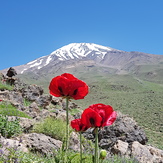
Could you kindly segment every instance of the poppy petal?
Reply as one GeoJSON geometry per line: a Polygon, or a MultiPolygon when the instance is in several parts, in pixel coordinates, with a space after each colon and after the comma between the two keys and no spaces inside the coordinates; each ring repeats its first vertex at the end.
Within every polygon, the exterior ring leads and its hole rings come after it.
{"type": "Polygon", "coordinates": [[[70,92],[70,96],[74,98],[75,100],[82,99],[88,94],[88,87],[86,83],[80,80],[73,80],[75,81],[71,81],[70,86],[71,84],[70,88],[71,88],[70,92]]]}
{"type": "Polygon", "coordinates": [[[71,121],[71,127],[77,131],[85,131],[89,128],[88,127],[81,123],[81,119],[75,119],[71,121]]]}
{"type": "Polygon", "coordinates": [[[102,125],[102,127],[112,125],[116,119],[117,115],[117,114],[114,110],[112,113],[106,120],[102,125]]]}
{"type": "Polygon", "coordinates": [[[70,80],[76,80],[77,78],[73,75],[69,73],[65,73],[61,75],[61,76],[70,80]]]}
{"type": "Polygon", "coordinates": [[[100,115],[102,119],[101,126],[102,127],[110,125],[115,121],[116,117],[116,113],[110,105],[107,105],[100,103],[96,104],[94,104],[88,107],[90,108],[96,112],[100,115]]]}
{"type": "Polygon", "coordinates": [[[78,79],[71,74],[67,73],[65,73],[60,76],[54,77],[50,83],[49,87],[50,93],[50,94],[54,96],[59,97],[65,96],[70,97],[76,100],[81,99],[83,99],[88,93],[88,87],[86,83],[81,80],[78,79]]]}
{"type": "Polygon", "coordinates": [[[100,127],[101,125],[102,119],[100,115],[96,112],[90,108],[88,108],[84,110],[81,116],[81,120],[83,124],[89,127],[100,127]]]}
{"type": "Polygon", "coordinates": [[[58,77],[53,78],[50,83],[49,87],[50,93],[51,94],[54,96],[58,97],[62,96],[60,90],[58,89],[59,85],[59,82],[58,82],[60,78],[60,76],[56,76],[58,77]]]}

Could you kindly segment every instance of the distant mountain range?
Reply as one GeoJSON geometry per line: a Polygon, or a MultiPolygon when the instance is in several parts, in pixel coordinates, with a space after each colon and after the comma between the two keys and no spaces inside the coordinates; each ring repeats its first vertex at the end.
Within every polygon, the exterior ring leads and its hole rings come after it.
{"type": "Polygon", "coordinates": [[[107,47],[91,43],[71,43],[71,44],[64,46],[61,48],[54,51],[49,55],[39,58],[26,64],[14,67],[17,71],[18,74],[23,74],[28,72],[39,73],[40,75],[41,71],[44,71],[50,72],[53,70],[55,71],[59,69],[68,68],[71,66],[73,66],[76,61],[77,66],[79,62],[81,65],[83,61],[84,64],[88,64],[88,66],[100,66],[107,67],[115,69],[117,73],[123,72],[127,72],[126,73],[131,71],[133,67],[143,65],[149,65],[162,64],[163,60],[163,55],[158,55],[150,54],[139,52],[131,51],[133,52],[128,52],[107,47]]]}
{"type": "Polygon", "coordinates": [[[92,43],[72,43],[54,51],[50,54],[37,59],[26,64],[14,67],[18,74],[27,75],[27,74],[31,76],[34,75],[37,80],[42,76],[51,78],[50,77],[63,72],[69,72],[77,74],[77,73],[86,71],[91,73],[93,71],[97,71],[97,73],[102,73],[125,74],[138,74],[144,72],[150,74],[150,75],[157,74],[157,71],[163,70],[163,55],[159,55],[149,54],[141,52],[134,52],[136,51],[128,52],[124,51],[115,49],[92,43]]]}

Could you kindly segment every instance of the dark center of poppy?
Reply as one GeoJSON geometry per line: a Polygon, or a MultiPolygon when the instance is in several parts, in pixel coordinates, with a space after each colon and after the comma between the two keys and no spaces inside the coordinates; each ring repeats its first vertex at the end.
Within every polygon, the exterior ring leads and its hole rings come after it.
{"type": "Polygon", "coordinates": [[[95,120],[93,118],[89,118],[91,119],[89,120],[92,126],[95,126],[95,120]]]}
{"type": "Polygon", "coordinates": [[[73,93],[73,95],[76,95],[78,91],[78,89],[75,89],[73,93]]]}
{"type": "Polygon", "coordinates": [[[81,123],[79,126],[80,132],[82,129],[83,125],[81,123]]]}
{"type": "Polygon", "coordinates": [[[62,88],[59,86],[58,85],[58,90],[59,90],[61,95],[64,96],[62,88]]]}

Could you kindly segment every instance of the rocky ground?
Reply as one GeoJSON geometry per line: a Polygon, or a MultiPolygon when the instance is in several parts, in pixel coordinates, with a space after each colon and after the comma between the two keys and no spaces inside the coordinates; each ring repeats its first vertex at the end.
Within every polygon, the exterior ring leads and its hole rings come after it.
{"type": "MultiPolygon", "coordinates": [[[[65,112],[65,105],[64,101],[60,98],[55,98],[50,95],[46,95],[41,87],[36,85],[28,85],[21,82],[17,78],[4,77],[5,79],[10,81],[10,83],[14,85],[14,90],[6,90],[4,89],[0,90],[0,99],[9,102],[20,110],[28,114],[32,119],[18,117],[20,118],[20,124],[23,129],[23,133],[17,137],[13,137],[9,139],[0,136],[0,144],[2,144],[1,150],[5,150],[6,143],[9,147],[16,147],[22,151],[26,152],[30,151],[39,152],[43,154],[48,155],[61,148],[62,142],[41,133],[32,133],[30,132],[34,124],[50,116],[56,118],[60,118],[64,119],[66,115],[65,112]],[[24,99],[31,102],[29,106],[24,106],[24,99]],[[56,107],[57,105],[58,109],[54,112],[49,111],[56,107]]],[[[114,125],[106,127],[99,131],[99,145],[102,149],[106,149],[108,152],[108,158],[112,155],[119,155],[129,157],[133,157],[137,160],[142,163],[162,163],[163,157],[163,151],[152,146],[147,144],[148,139],[145,134],[142,128],[139,127],[135,121],[131,118],[118,112],[118,116],[116,121],[115,121],[114,125]]],[[[76,132],[72,132],[70,138],[70,144],[69,148],[75,151],[79,151],[79,137],[76,132]]],[[[82,135],[89,140],[94,141],[93,129],[89,129],[82,135]]],[[[79,107],[75,103],[71,102],[69,108],[71,109],[79,107]]],[[[74,117],[70,115],[70,119],[78,118],[80,114],[76,114],[74,117]]],[[[9,121],[17,119],[13,116],[8,118],[9,121]]],[[[83,149],[88,150],[88,146],[84,145],[83,149]]]]}

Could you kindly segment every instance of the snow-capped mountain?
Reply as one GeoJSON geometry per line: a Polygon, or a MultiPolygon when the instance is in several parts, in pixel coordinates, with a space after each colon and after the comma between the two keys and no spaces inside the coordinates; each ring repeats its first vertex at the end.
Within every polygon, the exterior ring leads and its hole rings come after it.
{"type": "Polygon", "coordinates": [[[44,67],[49,66],[50,64],[54,64],[53,65],[63,61],[74,60],[91,59],[96,61],[97,62],[101,62],[104,58],[107,53],[113,51],[120,51],[109,47],[107,47],[91,43],[71,43],[71,44],[64,46],[52,52],[50,55],[44,56],[28,63],[24,65],[18,66],[16,68],[18,72],[19,73],[23,74],[23,73],[31,71],[39,70],[44,67]]]}
{"type": "Polygon", "coordinates": [[[62,70],[62,72],[66,72],[69,68],[73,68],[80,67],[80,69],[83,67],[105,67],[116,70],[113,72],[122,73],[130,72],[136,69],[135,66],[150,64],[157,64],[161,62],[163,62],[163,56],[161,55],[156,55],[139,52],[128,52],[107,47],[100,45],[99,45],[92,43],[72,43],[70,44],[62,47],[54,51],[50,54],[37,59],[26,64],[14,67],[16,70],[18,74],[22,74],[31,73],[42,75],[53,74],[58,71],[62,70]]]}
{"type": "Polygon", "coordinates": [[[97,56],[99,59],[103,59],[106,53],[109,51],[114,50],[111,48],[91,43],[73,43],[71,44],[70,44],[59,49],[51,53],[50,56],[56,55],[56,57],[57,55],[59,60],[63,60],[63,61],[71,59],[81,59],[81,58],[89,56],[89,57],[93,57],[94,55],[98,55],[97,56]]]}

